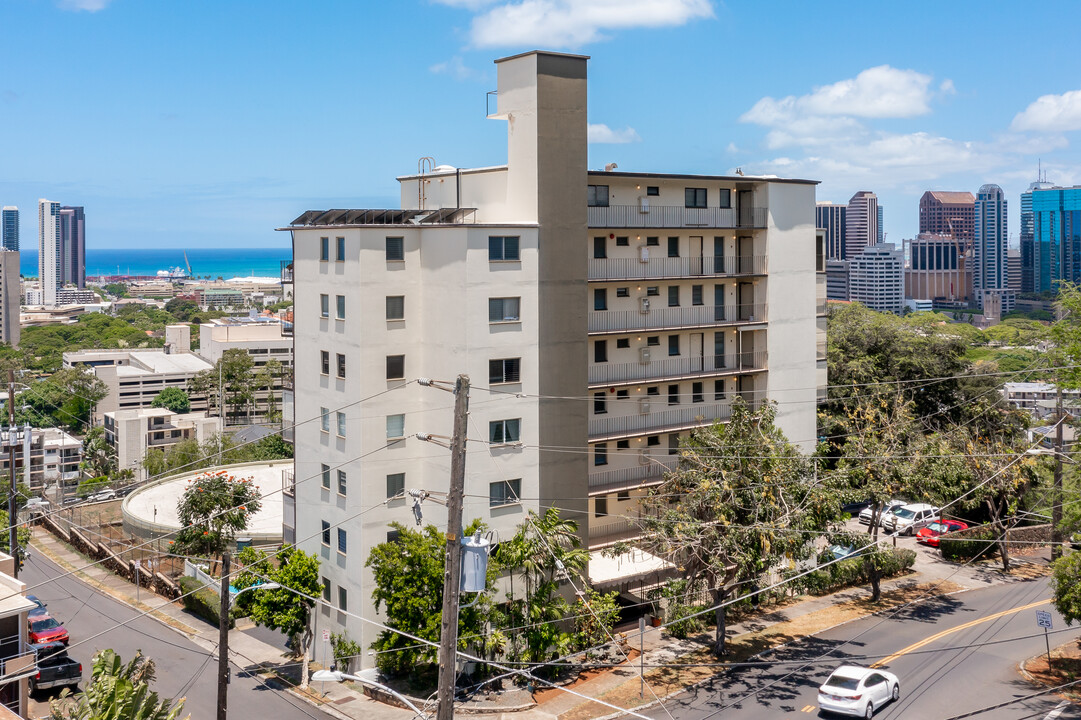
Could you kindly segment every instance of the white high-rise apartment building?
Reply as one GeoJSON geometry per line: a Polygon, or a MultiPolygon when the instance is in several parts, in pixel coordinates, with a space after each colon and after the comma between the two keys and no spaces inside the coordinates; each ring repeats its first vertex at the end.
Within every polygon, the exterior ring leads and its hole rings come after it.
{"type": "Polygon", "coordinates": [[[849,297],[851,301],[859,302],[876,311],[902,314],[904,306],[904,253],[902,249],[897,249],[891,242],[869,246],[849,262],[849,297]]]}
{"type": "Polygon", "coordinates": [[[39,214],[39,280],[42,292],[44,307],[56,307],[56,292],[59,285],[60,225],[60,203],[40,198],[38,202],[39,214]]]}
{"type": "Polygon", "coordinates": [[[844,259],[851,259],[861,253],[864,248],[879,243],[879,232],[878,223],[879,219],[877,195],[870,191],[860,191],[853,195],[848,204],[845,221],[845,236],[844,259]]]}
{"type": "Polygon", "coordinates": [[[994,184],[985,184],[977,192],[974,210],[973,277],[973,293],[980,308],[984,308],[987,295],[998,295],[1001,300],[999,307],[1002,314],[1011,311],[1015,303],[1015,294],[1009,287],[1007,201],[1001,188],[994,184]]]}
{"type": "MultiPolygon", "coordinates": [[[[321,557],[325,599],[342,608],[373,618],[371,573],[364,567],[372,547],[391,538],[389,521],[414,524],[410,490],[447,492],[450,453],[416,435],[450,436],[452,396],[416,382],[419,377],[451,382],[462,372],[472,378],[464,521],[481,520],[506,539],[529,512],[558,506],[594,549],[634,535],[635,499],[672,467],[680,438],[695,428],[729,417],[734,399],[778,401],[779,423],[790,439],[809,452],[816,444],[816,387],[825,380],[817,359],[818,259],[825,254],[815,230],[815,182],[770,178],[586,171],[586,57],[533,51],[498,61],[497,118],[508,120],[508,164],[469,169],[426,165],[421,173],[401,176],[401,209],[309,211],[292,222],[295,349],[295,478],[285,494],[285,539],[321,557]]],[[[345,615],[326,609],[317,621],[367,646],[373,631],[345,615]]],[[[422,503],[423,523],[446,524],[445,507],[429,500],[422,503]]]]}

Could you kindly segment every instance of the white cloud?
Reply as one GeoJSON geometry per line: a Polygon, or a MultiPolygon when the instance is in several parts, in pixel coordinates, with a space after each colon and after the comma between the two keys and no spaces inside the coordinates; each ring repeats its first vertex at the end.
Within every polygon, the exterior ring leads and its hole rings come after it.
{"type": "Polygon", "coordinates": [[[939,87],[939,92],[945,95],[955,95],[957,91],[953,82],[951,79],[946,79],[942,81],[939,87]]]}
{"type": "Polygon", "coordinates": [[[450,75],[458,80],[467,80],[478,76],[477,72],[465,64],[460,56],[454,56],[448,60],[431,66],[429,69],[432,73],[450,75]]]}
{"type": "Polygon", "coordinates": [[[1055,132],[1081,130],[1081,90],[1067,91],[1060,95],[1049,94],[1040,97],[1014,118],[1011,124],[1011,129],[1017,131],[1055,132]]]}
{"type": "Polygon", "coordinates": [[[515,2],[484,0],[436,0],[443,4],[482,13],[473,19],[470,34],[472,44],[477,47],[497,47],[525,45],[563,48],[575,47],[606,38],[605,32],[623,29],[671,27],[683,25],[696,19],[714,17],[711,0],[519,0],[515,2]]]}
{"type": "Polygon", "coordinates": [[[621,130],[614,130],[605,124],[589,124],[587,130],[589,143],[608,144],[625,144],[629,143],[640,142],[641,138],[633,128],[627,127],[621,130]]]}
{"type": "Polygon", "coordinates": [[[112,0],[59,0],[59,7],[66,10],[79,11],[96,12],[104,9],[112,0]]]}

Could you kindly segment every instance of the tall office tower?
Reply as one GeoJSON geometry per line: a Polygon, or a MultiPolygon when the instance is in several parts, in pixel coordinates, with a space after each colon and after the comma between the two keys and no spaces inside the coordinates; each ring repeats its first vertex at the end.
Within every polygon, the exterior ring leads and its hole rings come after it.
{"type": "Polygon", "coordinates": [[[935,300],[951,302],[967,302],[971,299],[972,283],[972,271],[969,265],[964,242],[949,234],[920,233],[915,239],[907,241],[908,247],[909,266],[905,272],[905,297],[920,300],[935,300]]]}
{"type": "Polygon", "coordinates": [[[59,282],[61,286],[72,284],[81,289],[85,289],[85,225],[84,208],[75,206],[65,206],[60,209],[61,229],[61,235],[59,257],[59,282]]]}
{"type": "Polygon", "coordinates": [[[891,242],[867,247],[849,261],[849,300],[859,302],[876,311],[902,314],[904,307],[904,251],[897,249],[891,242]]]}
{"type": "Polygon", "coordinates": [[[17,207],[13,206],[4,206],[0,212],[0,231],[3,249],[15,251],[19,251],[19,211],[17,207]]]}
{"type": "Polygon", "coordinates": [[[877,240],[876,244],[881,244],[885,241],[884,220],[884,207],[881,205],[877,205],[877,240]]]}
{"type": "Polygon", "coordinates": [[[969,192],[939,191],[925,191],[919,202],[919,234],[951,235],[962,243],[962,248],[967,251],[973,240],[974,211],[975,197],[969,192]]]}
{"type": "Polygon", "coordinates": [[[1022,292],[1021,287],[1022,274],[1021,269],[1021,256],[1019,250],[1012,248],[1008,250],[1007,258],[1008,274],[1008,286],[1015,294],[1022,292]]]}
{"type": "Polygon", "coordinates": [[[21,290],[20,277],[19,252],[0,248],[0,341],[8,344],[14,347],[18,345],[20,338],[20,294],[21,290]]]}
{"type": "Polygon", "coordinates": [[[1034,214],[1032,206],[1032,195],[1034,191],[1053,188],[1053,184],[1042,180],[1039,180],[1030,184],[1026,192],[1021,194],[1020,217],[1020,233],[1019,240],[1021,269],[1020,291],[1028,293],[1037,292],[1036,288],[1040,283],[1037,270],[1043,263],[1048,262],[1050,258],[1043,258],[1039,253],[1039,248],[1035,242],[1035,227],[1034,214]]]}
{"type": "Polygon", "coordinates": [[[1013,309],[1015,297],[1008,284],[1008,245],[1007,200],[999,185],[987,184],[980,187],[974,204],[973,291],[977,306],[984,309],[987,294],[999,295],[1002,301],[997,305],[1004,314],[1013,309]]]}
{"type": "Polygon", "coordinates": [[[826,255],[827,260],[840,260],[844,258],[845,250],[845,226],[847,207],[846,205],[830,203],[816,203],[816,228],[825,229],[826,255]]]}
{"type": "Polygon", "coordinates": [[[47,307],[56,307],[56,292],[59,282],[60,228],[60,203],[39,199],[39,268],[38,277],[41,288],[43,305],[47,307]]]}
{"type": "Polygon", "coordinates": [[[845,251],[844,259],[851,259],[860,253],[864,248],[878,243],[878,223],[877,196],[871,191],[859,191],[849,201],[846,214],[845,251]]]}
{"type": "MultiPolygon", "coordinates": [[[[595,550],[640,536],[634,517],[641,497],[678,461],[677,448],[693,429],[729,418],[737,395],[753,405],[776,399],[780,428],[807,453],[815,448],[817,387],[825,381],[817,357],[819,309],[815,209],[815,182],[773,178],[587,171],[586,57],[531,51],[497,62],[497,118],[508,120],[507,164],[473,169],[438,166],[400,177],[401,208],[307,211],[286,227],[293,241],[295,404],[295,426],[295,484],[286,483],[283,537],[320,556],[324,590],[337,606],[373,618],[370,569],[363,567],[373,546],[387,541],[390,521],[414,523],[408,490],[447,491],[449,457],[416,434],[451,435],[452,419],[447,393],[412,381],[420,377],[450,381],[463,372],[473,379],[469,432],[487,441],[469,460],[465,521],[480,520],[506,539],[530,512],[558,505],[595,550]]],[[[329,612],[319,621],[367,646],[372,631],[344,614],[329,612]]],[[[613,588],[649,576],[635,554],[610,579],[613,588]]],[[[425,500],[423,522],[444,526],[446,508],[425,500]]]]}
{"type": "Polygon", "coordinates": [[[1062,282],[1081,283],[1081,186],[1063,187],[1038,188],[1030,190],[1033,225],[1032,264],[1033,292],[1054,292],[1062,282]]]}

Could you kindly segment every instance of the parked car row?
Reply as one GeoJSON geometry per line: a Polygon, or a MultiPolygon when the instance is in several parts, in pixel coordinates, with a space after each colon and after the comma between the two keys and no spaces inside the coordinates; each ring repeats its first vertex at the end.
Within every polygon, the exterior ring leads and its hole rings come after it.
{"type": "MultiPolygon", "coordinates": [[[[920,530],[933,523],[939,521],[940,508],[924,503],[907,503],[901,500],[894,499],[886,502],[878,519],[879,526],[890,532],[901,535],[914,535],[920,530]]],[[[867,525],[871,524],[875,509],[872,504],[861,511],[858,517],[860,523],[867,525]]]]}
{"type": "Polygon", "coordinates": [[[67,646],[70,640],[69,633],[59,621],[50,614],[44,602],[33,595],[27,595],[27,599],[34,603],[36,607],[29,611],[27,622],[28,640],[36,655],[36,673],[28,679],[31,692],[59,687],[69,687],[76,688],[82,677],[82,664],[67,655],[67,646]]]}

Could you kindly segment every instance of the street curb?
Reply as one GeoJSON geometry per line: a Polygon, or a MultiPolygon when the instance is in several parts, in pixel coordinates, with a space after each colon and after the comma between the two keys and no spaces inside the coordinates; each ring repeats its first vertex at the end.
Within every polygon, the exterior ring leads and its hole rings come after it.
{"type": "Polygon", "coordinates": [[[333,703],[327,702],[320,703],[305,695],[295,691],[294,686],[281,682],[275,674],[267,675],[258,674],[267,686],[275,690],[284,692],[295,698],[300,700],[313,707],[339,720],[354,720],[353,718],[343,713],[334,707],[333,703]]]}

